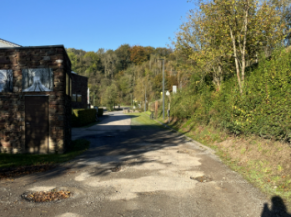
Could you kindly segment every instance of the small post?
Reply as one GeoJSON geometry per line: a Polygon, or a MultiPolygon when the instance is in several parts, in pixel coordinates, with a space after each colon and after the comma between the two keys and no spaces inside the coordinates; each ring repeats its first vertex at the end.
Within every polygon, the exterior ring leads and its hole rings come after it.
{"type": "Polygon", "coordinates": [[[145,97],[144,108],[144,112],[146,112],[146,86],[145,88],[145,97]]]}
{"type": "Polygon", "coordinates": [[[162,85],[163,89],[163,121],[165,118],[165,92],[164,87],[165,89],[164,85],[165,87],[165,83],[164,68],[164,59],[158,59],[163,61],[163,72],[162,73],[163,77],[163,81],[162,85]]]}

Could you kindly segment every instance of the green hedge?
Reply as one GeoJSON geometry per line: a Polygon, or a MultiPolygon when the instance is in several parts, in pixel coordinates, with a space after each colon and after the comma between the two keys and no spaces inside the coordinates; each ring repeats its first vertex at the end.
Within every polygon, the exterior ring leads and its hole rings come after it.
{"type": "Polygon", "coordinates": [[[75,127],[79,127],[84,126],[93,122],[95,122],[96,118],[96,110],[94,109],[73,109],[72,112],[72,126],[75,127]]]}
{"type": "Polygon", "coordinates": [[[98,113],[97,114],[99,117],[103,115],[103,108],[98,108],[98,113]]]}
{"type": "MultiPolygon", "coordinates": [[[[201,86],[193,85],[179,93],[175,94],[172,99],[171,108],[171,116],[182,118],[191,117],[192,124],[209,124],[226,129],[235,134],[252,134],[260,136],[264,138],[272,138],[291,142],[291,52],[287,53],[279,50],[273,51],[272,60],[267,60],[262,58],[258,65],[247,71],[245,81],[243,94],[240,93],[237,83],[237,78],[234,76],[226,79],[223,83],[220,91],[216,91],[214,87],[210,83],[204,82],[201,86]]],[[[199,84],[198,79],[192,78],[195,84],[199,84]]]]}

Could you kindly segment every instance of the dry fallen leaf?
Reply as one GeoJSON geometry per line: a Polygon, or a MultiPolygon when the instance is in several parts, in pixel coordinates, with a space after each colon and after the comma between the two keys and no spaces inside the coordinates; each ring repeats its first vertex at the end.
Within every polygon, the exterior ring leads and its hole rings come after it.
{"type": "Polygon", "coordinates": [[[54,201],[62,199],[66,199],[70,197],[71,193],[70,191],[66,191],[62,190],[58,191],[55,189],[51,190],[53,191],[45,192],[47,191],[36,192],[32,193],[27,196],[28,199],[35,202],[45,202],[54,201]]]}

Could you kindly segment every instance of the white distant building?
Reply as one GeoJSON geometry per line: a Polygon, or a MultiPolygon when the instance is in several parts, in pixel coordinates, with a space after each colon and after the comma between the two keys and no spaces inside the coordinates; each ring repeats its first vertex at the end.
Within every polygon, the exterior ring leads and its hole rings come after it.
{"type": "Polygon", "coordinates": [[[90,104],[90,91],[88,87],[87,94],[87,103],[90,104]]]}
{"type": "Polygon", "coordinates": [[[177,86],[175,85],[173,85],[172,91],[173,93],[177,93],[177,86]]]}
{"type": "Polygon", "coordinates": [[[22,47],[22,46],[8,41],[0,38],[0,48],[9,47],[22,47]]]}

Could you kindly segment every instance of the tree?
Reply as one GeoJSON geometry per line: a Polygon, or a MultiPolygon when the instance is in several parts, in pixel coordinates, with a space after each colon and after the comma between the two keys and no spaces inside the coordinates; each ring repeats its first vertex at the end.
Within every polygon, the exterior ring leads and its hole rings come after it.
{"type": "Polygon", "coordinates": [[[140,46],[133,46],[132,48],[131,46],[130,53],[130,60],[134,63],[138,65],[139,65],[143,62],[147,61],[149,59],[147,55],[146,49],[144,47],[140,46]]]}
{"type": "Polygon", "coordinates": [[[117,87],[115,83],[112,83],[108,88],[107,86],[105,93],[104,91],[103,100],[103,104],[107,106],[106,107],[108,111],[112,111],[114,104],[115,106],[117,102],[118,104],[118,99],[117,101],[118,95],[118,91],[117,87]]]}
{"type": "Polygon", "coordinates": [[[120,63],[119,71],[124,70],[127,68],[130,62],[130,46],[128,44],[125,44],[121,45],[116,51],[115,49],[115,53],[120,63]]]}
{"type": "MultiPolygon", "coordinates": [[[[197,12],[191,11],[187,18],[188,18],[187,22],[183,23],[180,27],[180,31],[176,35],[177,42],[174,43],[177,50],[187,56],[187,57],[191,62],[191,64],[188,64],[188,70],[194,71],[196,74],[200,74],[202,80],[208,73],[212,76],[214,85],[215,85],[219,91],[223,79],[223,75],[227,72],[222,68],[226,65],[225,62],[227,49],[230,47],[228,43],[228,47],[223,45],[221,37],[224,37],[220,29],[214,27],[216,22],[220,21],[214,20],[210,17],[205,16],[202,12],[197,12]],[[212,34],[211,36],[207,35],[211,32],[212,34]],[[212,25],[208,25],[209,22],[212,25]]],[[[186,59],[182,62],[186,63],[186,59]]]]}
{"type": "Polygon", "coordinates": [[[104,73],[106,77],[110,77],[112,80],[114,76],[114,74],[116,71],[117,56],[116,55],[113,50],[107,50],[105,54],[104,54],[102,59],[101,60],[104,67],[104,73]]]}
{"type": "Polygon", "coordinates": [[[136,82],[135,88],[134,89],[134,93],[135,99],[144,103],[145,99],[149,102],[152,97],[152,85],[149,79],[149,76],[144,76],[146,77],[139,77],[136,82]]]}
{"type": "Polygon", "coordinates": [[[283,32],[285,35],[284,41],[282,41],[283,45],[287,46],[291,45],[291,35],[290,31],[291,27],[291,1],[289,0],[270,0],[269,3],[270,4],[275,5],[276,8],[275,9],[281,13],[281,17],[280,24],[286,24],[284,30],[283,28],[283,32]]]}
{"type": "Polygon", "coordinates": [[[200,12],[190,14],[188,21],[180,27],[180,31],[177,35],[177,40],[176,47],[184,53],[195,62],[195,68],[199,69],[201,73],[212,74],[213,82],[218,89],[223,79],[223,74],[228,73],[225,69],[232,71],[233,65],[236,73],[240,93],[242,93],[244,84],[246,67],[254,60],[258,58],[258,53],[263,49],[269,52],[285,37],[283,31],[286,25],[280,18],[281,12],[275,9],[275,5],[265,1],[260,4],[255,0],[212,0],[206,3],[200,2],[200,12]]]}
{"type": "MultiPolygon", "coordinates": [[[[207,25],[220,29],[222,34],[226,36],[220,40],[226,47],[230,40],[232,45],[232,49],[231,53],[234,58],[237,77],[239,87],[241,94],[243,90],[245,76],[246,58],[248,56],[247,49],[248,47],[250,51],[254,50],[258,50],[259,45],[263,45],[271,47],[275,47],[278,42],[282,40],[284,36],[282,30],[283,25],[279,26],[280,17],[280,13],[276,13],[275,6],[273,5],[269,5],[265,2],[258,8],[258,2],[254,0],[217,0],[212,3],[201,5],[202,9],[206,16],[211,17],[213,21],[220,21],[218,22],[208,22],[207,25]]],[[[214,32],[210,32],[210,36],[215,36],[214,32]]]]}
{"type": "Polygon", "coordinates": [[[92,74],[96,75],[96,73],[102,69],[101,61],[99,55],[97,53],[90,51],[92,52],[88,52],[84,55],[83,59],[85,63],[87,69],[85,70],[85,74],[88,75],[92,74]]]}
{"type": "Polygon", "coordinates": [[[155,49],[155,53],[161,57],[165,57],[164,58],[169,56],[170,54],[171,52],[172,54],[172,50],[167,48],[165,48],[159,47],[155,49]]]}

